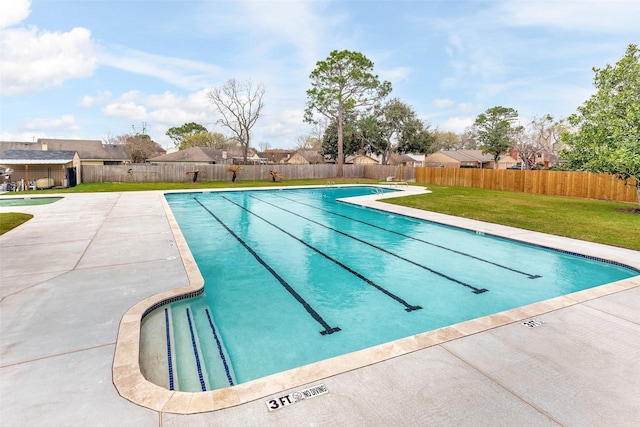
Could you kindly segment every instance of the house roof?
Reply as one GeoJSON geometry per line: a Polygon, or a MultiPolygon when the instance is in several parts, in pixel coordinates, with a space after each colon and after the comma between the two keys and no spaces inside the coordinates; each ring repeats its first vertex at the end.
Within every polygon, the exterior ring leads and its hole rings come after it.
{"type": "Polygon", "coordinates": [[[120,161],[127,161],[131,159],[129,154],[124,145],[118,144],[104,144],[99,140],[83,140],[61,139],[53,139],[41,138],[34,142],[0,141],[0,152],[8,150],[50,151],[73,151],[77,152],[81,160],[97,160],[120,161]]]}
{"type": "Polygon", "coordinates": [[[361,154],[357,154],[359,155],[352,155],[346,156],[345,161],[345,162],[350,163],[351,163],[357,160],[357,159],[361,159],[377,163],[379,163],[379,161],[375,158],[367,155],[361,154]]]}
{"type": "Polygon", "coordinates": [[[493,161],[493,156],[489,154],[482,154],[482,150],[440,150],[439,153],[446,155],[451,158],[460,162],[488,162],[493,161]]]}
{"type": "Polygon", "coordinates": [[[278,163],[289,158],[295,151],[290,150],[278,149],[269,149],[257,154],[262,158],[264,158],[274,162],[274,163],[278,163]]]}
{"type": "Polygon", "coordinates": [[[47,145],[47,150],[73,150],[78,152],[79,157],[83,160],[100,160],[123,161],[132,160],[124,144],[104,144],[99,140],[82,140],[60,139],[46,139],[42,138],[37,141],[42,146],[47,145]]]}
{"type": "Polygon", "coordinates": [[[483,154],[482,150],[459,150],[457,151],[462,151],[464,155],[466,155],[478,161],[485,162],[493,161],[493,155],[488,153],[483,154]]]}
{"type": "MultiPolygon", "coordinates": [[[[191,147],[186,149],[155,157],[148,159],[149,161],[164,162],[193,162],[216,163],[223,160],[225,158],[223,154],[226,150],[223,150],[206,147],[191,147]]],[[[227,152],[226,158],[241,157],[241,153],[227,152]]]]}
{"type": "Polygon", "coordinates": [[[17,150],[5,150],[0,155],[0,164],[10,165],[27,164],[66,164],[72,162],[76,154],[76,151],[60,150],[55,151],[17,150]]]}
{"type": "Polygon", "coordinates": [[[392,163],[412,163],[417,161],[412,157],[406,154],[402,154],[396,153],[391,156],[390,161],[392,163]]]}
{"type": "Polygon", "coordinates": [[[296,154],[300,156],[304,159],[311,164],[324,163],[324,157],[319,154],[317,150],[298,150],[286,161],[289,162],[296,154]]]}

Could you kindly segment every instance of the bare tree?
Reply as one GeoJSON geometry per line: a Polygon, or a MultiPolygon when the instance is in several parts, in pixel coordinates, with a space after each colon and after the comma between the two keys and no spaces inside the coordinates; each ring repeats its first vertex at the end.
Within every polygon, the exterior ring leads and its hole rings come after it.
{"type": "Polygon", "coordinates": [[[329,119],[323,116],[319,116],[312,123],[312,130],[309,132],[309,136],[321,142],[330,123],[329,119]]]}
{"type": "Polygon", "coordinates": [[[249,80],[239,82],[234,79],[230,79],[221,87],[213,88],[207,93],[207,97],[217,110],[221,116],[217,121],[218,124],[230,129],[234,137],[239,141],[243,154],[243,159],[245,163],[247,162],[248,150],[250,146],[250,131],[257,121],[261,116],[263,105],[263,97],[265,93],[265,87],[261,84],[255,84],[249,80]]]}
{"type": "Polygon", "coordinates": [[[322,146],[322,139],[319,139],[312,135],[300,135],[296,137],[295,148],[297,150],[312,150],[319,151],[322,146]]]}
{"type": "Polygon", "coordinates": [[[516,134],[514,147],[527,169],[538,168],[537,161],[542,157],[551,165],[555,165],[558,160],[558,153],[562,147],[561,133],[566,129],[563,119],[557,121],[549,114],[539,118],[535,116],[526,127],[519,128],[516,134]]]}
{"type": "Polygon", "coordinates": [[[531,123],[531,127],[534,139],[540,147],[541,152],[545,155],[545,160],[549,161],[549,164],[553,165],[557,164],[559,157],[559,153],[564,146],[561,136],[568,128],[563,118],[556,121],[552,115],[548,114],[540,118],[534,118],[531,123]]]}
{"type": "Polygon", "coordinates": [[[459,134],[460,141],[456,148],[457,149],[468,149],[473,150],[477,149],[477,143],[473,134],[473,127],[467,127],[462,134],[459,134]]]}
{"type": "Polygon", "coordinates": [[[258,144],[258,146],[261,152],[265,152],[267,150],[271,148],[271,146],[269,142],[262,142],[258,144]]]}
{"type": "Polygon", "coordinates": [[[529,132],[527,128],[521,126],[516,129],[514,139],[515,139],[513,147],[517,152],[519,157],[522,161],[523,165],[525,169],[534,169],[536,164],[535,160],[540,156],[541,152],[540,147],[533,138],[533,134],[529,132]]]}
{"type": "Polygon", "coordinates": [[[104,139],[103,143],[124,145],[130,156],[133,163],[143,163],[149,158],[164,153],[161,145],[154,141],[152,139],[146,132],[146,122],[143,122],[142,131],[140,132],[136,130],[135,125],[132,126],[134,132],[130,134],[125,134],[114,136],[109,135],[104,139]]]}
{"type": "Polygon", "coordinates": [[[131,157],[132,163],[144,163],[147,159],[156,155],[161,151],[161,146],[150,138],[147,134],[135,134],[133,135],[126,135],[125,146],[131,157]]]}

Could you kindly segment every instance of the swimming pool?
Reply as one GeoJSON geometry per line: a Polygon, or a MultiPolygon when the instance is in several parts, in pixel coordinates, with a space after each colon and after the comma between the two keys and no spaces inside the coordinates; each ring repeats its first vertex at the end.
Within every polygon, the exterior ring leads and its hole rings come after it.
{"type": "Polygon", "coordinates": [[[372,194],[370,187],[175,194],[167,194],[167,199],[205,279],[205,291],[200,297],[179,301],[148,314],[142,329],[159,328],[164,332],[164,370],[154,382],[175,390],[200,391],[226,387],[320,360],[445,326],[637,275],[636,271],[620,266],[397,215],[338,202],[336,198],[372,194]]]}
{"type": "Polygon", "coordinates": [[[41,205],[53,203],[63,198],[61,197],[34,197],[8,198],[0,197],[0,207],[25,206],[37,205],[41,205]]]}

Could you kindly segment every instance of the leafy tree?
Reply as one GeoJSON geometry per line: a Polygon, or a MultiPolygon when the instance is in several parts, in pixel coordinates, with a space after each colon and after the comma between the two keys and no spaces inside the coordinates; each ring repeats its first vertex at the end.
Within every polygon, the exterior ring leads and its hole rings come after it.
{"type": "Polygon", "coordinates": [[[373,151],[382,156],[382,164],[387,164],[392,152],[416,152],[425,153],[429,151],[432,143],[432,138],[423,123],[412,108],[395,97],[377,109],[378,118],[377,123],[378,130],[372,132],[377,138],[372,138],[372,147],[373,151]]]}
{"type": "Polygon", "coordinates": [[[205,132],[197,132],[184,135],[178,148],[181,150],[192,147],[207,147],[220,149],[224,148],[228,145],[227,138],[220,133],[203,131],[205,132]]]}
{"type": "Polygon", "coordinates": [[[597,90],[582,106],[578,107],[578,111],[566,120],[577,130],[563,134],[563,140],[568,146],[561,155],[567,160],[565,167],[572,170],[582,170],[597,173],[610,173],[622,180],[634,179],[640,203],[640,52],[635,44],[629,44],[625,54],[614,66],[608,64],[602,69],[594,68],[594,85],[597,90]]]}
{"type": "Polygon", "coordinates": [[[434,141],[433,148],[435,151],[440,150],[450,150],[459,148],[461,141],[460,135],[450,131],[437,131],[437,129],[434,133],[434,141]]]}
{"type": "Polygon", "coordinates": [[[265,89],[262,84],[255,84],[249,80],[239,82],[234,79],[230,79],[223,86],[211,89],[207,95],[210,101],[215,107],[221,116],[217,123],[231,130],[232,134],[239,143],[242,150],[244,163],[247,163],[248,151],[250,144],[251,129],[262,115],[262,109],[264,105],[263,100],[265,89]]]}
{"type": "Polygon", "coordinates": [[[400,140],[397,148],[397,152],[402,153],[413,153],[428,154],[433,152],[433,144],[435,140],[433,132],[429,129],[429,125],[417,119],[409,132],[404,134],[402,139],[400,140]]]}
{"type": "Polygon", "coordinates": [[[339,155],[343,163],[347,156],[355,154],[359,151],[363,151],[362,139],[359,135],[356,124],[352,117],[348,116],[343,124],[343,149],[340,155],[338,149],[338,127],[336,121],[331,122],[327,127],[323,136],[321,149],[318,154],[335,160],[337,164],[339,155]]]}
{"type": "Polygon", "coordinates": [[[186,123],[179,127],[175,127],[169,128],[165,135],[169,136],[172,139],[176,147],[181,147],[183,140],[186,136],[196,134],[194,133],[208,132],[204,126],[194,122],[189,122],[191,123],[186,123]]]}
{"type": "Polygon", "coordinates": [[[488,109],[477,117],[474,123],[473,128],[474,137],[483,153],[493,154],[495,169],[501,153],[507,151],[512,147],[515,135],[519,128],[513,125],[517,121],[518,113],[515,109],[501,106],[497,106],[488,109]]]}
{"type": "Polygon", "coordinates": [[[336,122],[337,142],[337,151],[336,156],[338,167],[337,176],[343,176],[344,149],[343,132],[344,119],[347,114],[355,112],[359,108],[372,106],[391,92],[391,83],[386,81],[380,82],[378,76],[373,74],[373,62],[360,53],[346,50],[341,51],[333,50],[325,61],[317,61],[316,68],[311,72],[312,88],[307,91],[307,101],[305,111],[305,121],[314,123],[314,111],[336,122]]]}
{"type": "Polygon", "coordinates": [[[379,155],[385,152],[388,146],[390,152],[390,147],[385,138],[383,131],[383,126],[381,113],[380,109],[376,108],[368,114],[361,116],[354,124],[354,128],[352,132],[352,137],[355,141],[356,151],[362,154],[369,154],[374,153],[379,155]]]}

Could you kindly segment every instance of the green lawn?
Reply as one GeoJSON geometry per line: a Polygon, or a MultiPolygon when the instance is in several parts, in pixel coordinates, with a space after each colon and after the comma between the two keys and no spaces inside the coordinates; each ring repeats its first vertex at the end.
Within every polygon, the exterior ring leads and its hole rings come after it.
{"type": "Polygon", "coordinates": [[[71,193],[104,192],[140,191],[163,190],[198,189],[221,188],[235,188],[258,187],[283,186],[312,185],[325,185],[329,181],[336,184],[355,184],[359,183],[366,184],[377,183],[379,180],[357,179],[330,180],[326,179],[319,180],[306,179],[302,180],[286,180],[274,182],[270,180],[248,181],[237,181],[233,183],[229,181],[197,181],[196,183],[186,182],[134,183],[83,183],[71,188],[43,190],[24,192],[16,192],[11,195],[26,194],[38,195],[50,193],[71,193]]]}
{"type": "Polygon", "coordinates": [[[1,235],[18,226],[34,217],[30,214],[18,213],[0,213],[0,235],[1,235]]]}
{"type": "Polygon", "coordinates": [[[637,204],[560,197],[462,187],[452,187],[429,185],[430,194],[419,195],[385,200],[390,203],[462,217],[469,218],[593,242],[640,250],[640,212],[637,204]]]}
{"type": "MultiPolygon", "coordinates": [[[[538,195],[472,188],[428,185],[432,193],[385,200],[390,203],[500,224],[593,242],[640,250],[640,215],[637,204],[538,195]]],[[[274,183],[270,181],[239,181],[235,183],[216,181],[203,181],[195,183],[117,183],[83,184],[67,189],[38,191],[38,194],[63,193],[164,190],[222,188],[235,188],[302,185],[325,185],[328,180],[288,180],[274,183]]],[[[378,180],[355,179],[332,180],[335,184],[348,183],[377,184],[378,180]]],[[[5,224],[4,214],[0,214],[1,224],[5,224]]]]}

